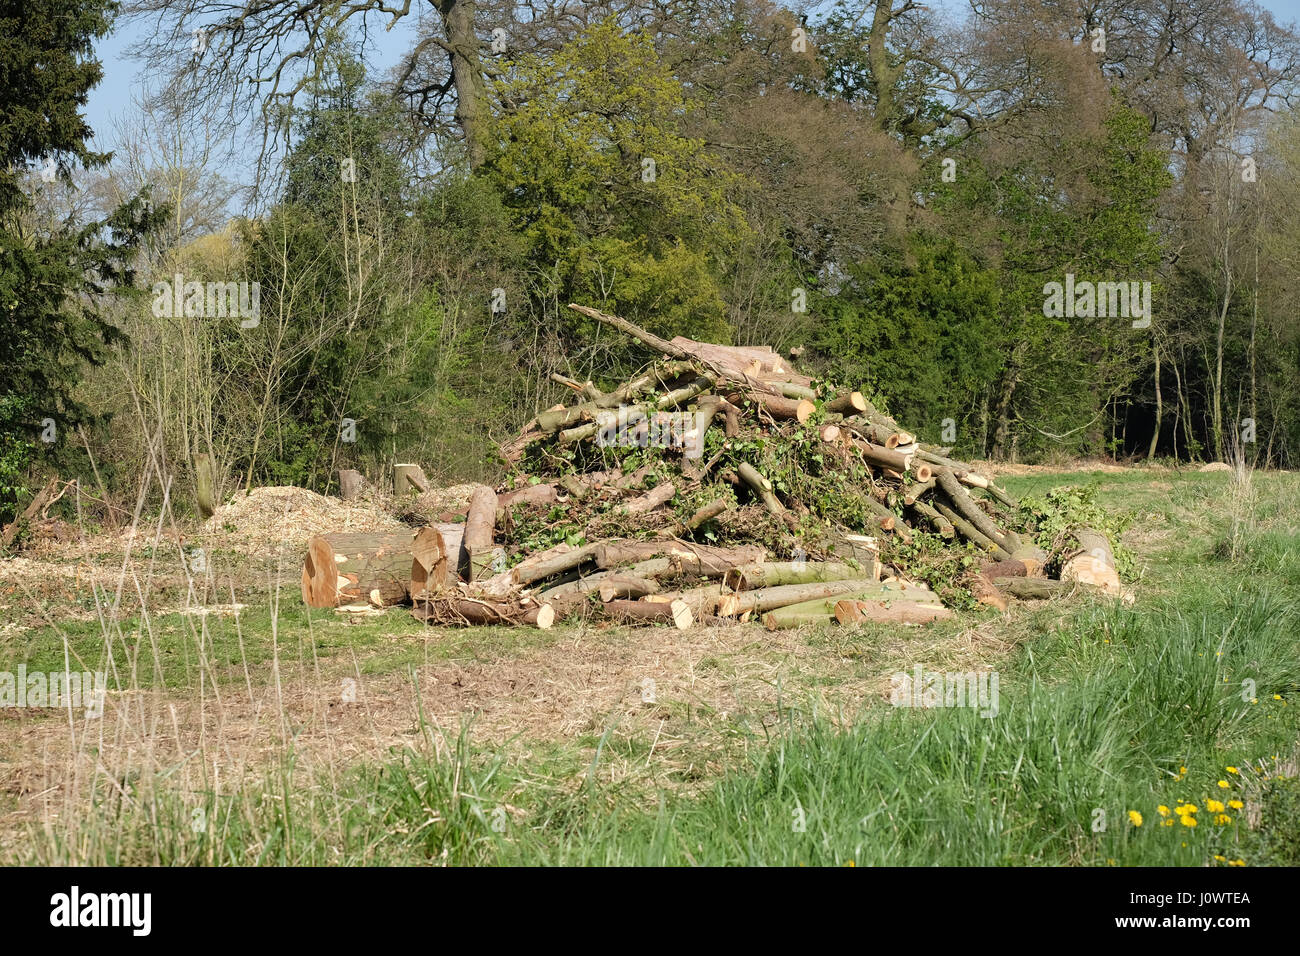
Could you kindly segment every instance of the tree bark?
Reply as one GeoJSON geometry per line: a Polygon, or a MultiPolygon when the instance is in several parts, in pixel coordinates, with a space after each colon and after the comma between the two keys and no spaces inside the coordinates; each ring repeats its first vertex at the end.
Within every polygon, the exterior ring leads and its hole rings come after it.
{"type": "Polygon", "coordinates": [[[417,464],[394,464],[394,494],[399,496],[415,492],[425,493],[431,488],[421,466],[417,464]]]}
{"type": "Polygon", "coordinates": [[[772,483],[758,472],[754,467],[747,462],[740,462],[737,466],[737,471],[740,476],[762,502],[769,512],[776,515],[784,514],[785,509],[774,493],[772,483]]]}
{"type": "Polygon", "coordinates": [[[783,605],[763,613],[762,621],[769,630],[826,622],[834,618],[836,605],[844,601],[889,602],[899,600],[933,605],[941,612],[945,610],[933,593],[923,588],[894,584],[873,584],[867,588],[783,605]]]}
{"type": "Polygon", "coordinates": [[[366,481],[360,472],[352,469],[339,469],[338,473],[340,489],[340,496],[342,500],[349,501],[357,499],[362,493],[366,486],[366,481]]]}
{"type": "Polygon", "coordinates": [[[490,487],[478,485],[471,496],[466,517],[463,544],[468,560],[468,580],[472,582],[488,576],[499,568],[498,564],[504,560],[504,551],[492,545],[498,507],[498,496],[490,487]]]}
{"type": "Polygon", "coordinates": [[[404,602],[410,595],[416,576],[416,554],[420,555],[425,577],[421,581],[421,589],[440,586],[446,575],[439,570],[442,540],[436,529],[425,528],[418,533],[335,533],[315,536],[309,541],[302,574],[302,593],[305,603],[313,607],[335,607],[341,604],[369,602],[378,606],[388,606],[404,602]]]}
{"type": "Polygon", "coordinates": [[[556,610],[549,604],[496,601],[451,596],[447,597],[436,597],[420,601],[412,609],[412,616],[427,623],[445,626],[483,625],[531,625],[543,629],[550,629],[556,617],[556,610]]]}
{"type": "Polygon", "coordinates": [[[759,613],[785,606],[838,595],[846,595],[882,587],[872,578],[863,578],[785,585],[751,590],[723,596],[719,604],[719,615],[734,617],[749,611],[759,613]]]}
{"type": "Polygon", "coordinates": [[[621,600],[615,600],[601,604],[601,610],[604,615],[618,621],[630,623],[670,623],[680,630],[686,630],[694,624],[694,614],[685,601],[677,600],[668,603],[660,602],[621,600]]]}
{"type": "Polygon", "coordinates": [[[202,518],[206,520],[216,513],[216,505],[214,493],[215,479],[215,472],[211,456],[206,453],[198,453],[193,456],[197,507],[202,518]]]}
{"type": "Polygon", "coordinates": [[[834,607],[834,618],[841,624],[873,622],[883,622],[913,624],[924,624],[953,617],[953,611],[941,605],[926,602],[908,601],[839,600],[834,607]]]}
{"type": "Polygon", "coordinates": [[[776,586],[844,580],[862,580],[865,570],[845,563],[799,561],[795,562],[769,562],[742,565],[728,572],[724,580],[729,588],[740,591],[776,586]]]}

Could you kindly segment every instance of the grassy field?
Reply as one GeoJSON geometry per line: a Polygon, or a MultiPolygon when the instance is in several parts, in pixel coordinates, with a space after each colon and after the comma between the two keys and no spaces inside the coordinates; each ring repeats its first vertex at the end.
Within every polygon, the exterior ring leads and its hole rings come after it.
{"type": "Polygon", "coordinates": [[[1013,494],[1092,483],[1106,506],[1135,516],[1125,539],[1141,566],[1132,604],[1087,596],[975,614],[924,628],[878,625],[768,633],[755,626],[695,629],[429,630],[398,609],[373,618],[304,610],[293,571],[218,553],[194,589],[182,576],[122,567],[110,552],[85,564],[112,570],[112,577],[37,575],[1,596],[0,670],[107,670],[110,692],[105,716],[88,721],[59,710],[0,710],[0,858],[5,862],[124,864],[889,864],[1300,865],[1300,476],[1108,469],[1005,477],[1013,494]],[[998,673],[997,716],[969,707],[914,709],[890,706],[890,675],[919,665],[929,671],[998,673]]]}

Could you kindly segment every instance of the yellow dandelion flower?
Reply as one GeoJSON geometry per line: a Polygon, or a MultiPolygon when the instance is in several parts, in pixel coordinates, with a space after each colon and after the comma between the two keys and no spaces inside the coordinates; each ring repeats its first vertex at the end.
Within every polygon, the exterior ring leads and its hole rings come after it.
{"type": "Polygon", "coordinates": [[[1244,805],[1242,801],[1236,799],[1228,801],[1228,807],[1238,810],[1242,809],[1244,805]]]}
{"type": "Polygon", "coordinates": [[[1214,855],[1214,860],[1221,862],[1227,862],[1226,857],[1222,855],[1214,855]]]}
{"type": "Polygon", "coordinates": [[[1184,815],[1180,817],[1180,821],[1183,826],[1193,828],[1197,826],[1197,821],[1192,815],[1184,815]]]}
{"type": "Polygon", "coordinates": [[[1228,789],[1231,785],[1225,780],[1218,780],[1217,785],[1222,789],[1228,789]]]}
{"type": "Polygon", "coordinates": [[[1246,864],[1243,859],[1238,859],[1229,861],[1228,866],[1245,866],[1246,864]]]}
{"type": "Polygon", "coordinates": [[[1225,809],[1225,805],[1221,802],[1213,800],[1207,800],[1206,804],[1207,806],[1207,810],[1213,813],[1222,813],[1225,809]]]}
{"type": "Polygon", "coordinates": [[[1280,694],[1274,694],[1272,699],[1278,700],[1282,700],[1282,698],[1280,694]]]}
{"type": "Polygon", "coordinates": [[[1136,827],[1142,826],[1143,820],[1141,813],[1135,810],[1130,810],[1128,813],[1128,817],[1131,823],[1136,827]]]}
{"type": "Polygon", "coordinates": [[[1228,773],[1233,774],[1238,774],[1239,772],[1238,768],[1233,766],[1229,766],[1225,768],[1228,773]]]}
{"type": "Polygon", "coordinates": [[[1162,817],[1168,817],[1170,812],[1168,806],[1164,805],[1158,805],[1157,810],[1158,814],[1162,817]]]}
{"type": "Polygon", "coordinates": [[[1214,823],[1217,825],[1224,825],[1232,822],[1232,818],[1227,814],[1219,814],[1214,817],[1214,823]]]}
{"type": "Polygon", "coordinates": [[[1170,819],[1162,821],[1161,825],[1165,827],[1170,827],[1174,825],[1174,820],[1170,819]]]}

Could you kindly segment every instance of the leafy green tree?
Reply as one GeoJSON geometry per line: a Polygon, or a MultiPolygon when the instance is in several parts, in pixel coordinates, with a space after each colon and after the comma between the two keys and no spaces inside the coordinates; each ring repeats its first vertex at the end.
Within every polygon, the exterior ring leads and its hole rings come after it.
{"type": "MultiPolygon", "coordinates": [[[[82,113],[89,92],[101,78],[100,66],[93,56],[93,42],[107,33],[118,4],[104,0],[4,0],[0,5],[0,315],[4,315],[0,344],[0,517],[12,511],[26,471],[41,437],[60,437],[88,416],[74,395],[84,363],[102,363],[106,350],[122,339],[118,329],[102,315],[106,296],[134,285],[133,260],[143,238],[163,217],[141,194],[118,206],[102,221],[79,223],[70,219],[51,225],[40,222],[24,186],[34,165],[41,168],[44,189],[69,184],[74,162],[89,170],[105,165],[110,157],[89,149],[91,131],[82,113]]],[[[67,454],[56,440],[54,454],[67,454]]]]}
{"type": "MultiPolygon", "coordinates": [[[[608,20],[578,37],[551,57],[527,57],[514,64],[499,93],[508,107],[494,122],[494,145],[483,171],[500,192],[535,266],[544,272],[546,295],[561,306],[573,300],[613,310],[660,333],[729,341],[721,279],[731,257],[750,231],[735,199],[747,184],[708,152],[703,143],[680,133],[689,105],[682,86],[658,56],[648,36],[624,33],[608,20]]],[[[567,331],[582,338],[591,331],[574,313],[560,312],[567,331]]]]}

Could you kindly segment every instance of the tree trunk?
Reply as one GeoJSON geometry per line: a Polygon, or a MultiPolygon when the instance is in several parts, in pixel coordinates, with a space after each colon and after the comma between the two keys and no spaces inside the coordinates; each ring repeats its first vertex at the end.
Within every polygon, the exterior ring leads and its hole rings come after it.
{"type": "Polygon", "coordinates": [[[677,600],[667,603],[659,602],[624,600],[615,600],[601,604],[601,610],[604,615],[618,621],[629,623],[670,623],[680,630],[686,630],[694,624],[694,615],[690,608],[684,601],[677,600]]]}
{"type": "Polygon", "coordinates": [[[784,585],[745,591],[730,595],[724,595],[719,603],[719,614],[728,617],[738,616],[748,611],[759,613],[794,604],[841,595],[846,595],[882,587],[872,578],[859,578],[834,581],[784,585]]]}
{"type": "Polygon", "coordinates": [[[472,582],[489,576],[495,571],[500,570],[504,562],[504,550],[493,546],[493,538],[498,506],[498,497],[492,489],[478,484],[471,496],[466,516],[463,545],[467,558],[468,581],[472,582]]]}
{"type": "Polygon", "coordinates": [[[1118,595],[1122,590],[1110,544],[1105,535],[1086,529],[1077,532],[1080,549],[1062,564],[1061,580],[1065,582],[1077,582],[1096,587],[1108,593],[1118,595]]]}
{"type": "Polygon", "coordinates": [[[1048,599],[1070,591],[1074,588],[1071,583],[1052,579],[1040,578],[998,577],[993,579],[995,585],[1006,594],[1021,600],[1036,599],[1048,599]]]}
{"type": "Polygon", "coordinates": [[[434,0],[434,5],[442,17],[450,54],[452,79],[456,92],[457,103],[455,116],[464,134],[467,159],[471,170],[478,169],[487,159],[489,108],[479,55],[480,46],[474,23],[476,5],[474,0],[434,0]]]}
{"type": "Polygon", "coordinates": [[[790,604],[786,604],[763,613],[762,621],[769,630],[826,622],[834,618],[836,605],[845,601],[881,602],[908,601],[932,605],[941,611],[945,610],[933,593],[924,588],[895,584],[879,584],[869,581],[867,587],[790,604]]]}
{"type": "Polygon", "coordinates": [[[1161,356],[1158,344],[1153,337],[1152,347],[1154,360],[1154,374],[1153,379],[1156,404],[1152,435],[1148,450],[1147,458],[1148,462],[1153,461],[1156,454],[1161,430],[1163,411],[1163,404],[1161,386],[1161,356]]]}
{"type": "Polygon", "coordinates": [[[915,624],[922,624],[953,617],[953,611],[935,603],[912,601],[888,601],[840,600],[834,606],[834,618],[841,624],[873,622],[885,622],[915,624]]]}
{"type": "Polygon", "coordinates": [[[216,506],[214,491],[215,479],[213,461],[208,453],[198,453],[193,456],[196,496],[198,510],[203,519],[208,519],[216,512],[216,506]]]}
{"type": "MultiPolygon", "coordinates": [[[[861,580],[864,576],[864,569],[837,562],[820,562],[799,561],[795,562],[773,562],[742,565],[727,572],[725,583],[734,590],[741,591],[776,586],[844,580],[861,580]]],[[[867,569],[866,573],[871,574],[873,569],[867,569]]]]}
{"type": "Polygon", "coordinates": [[[416,492],[426,492],[430,490],[429,482],[423,472],[422,467],[417,464],[394,464],[394,494],[400,496],[416,492]]]}
{"type": "Polygon", "coordinates": [[[420,573],[420,590],[442,586],[447,572],[441,536],[435,529],[425,528],[416,533],[334,533],[314,536],[309,542],[302,573],[302,593],[305,603],[313,607],[330,607],[367,601],[377,606],[388,606],[404,602],[410,595],[413,584],[420,573]],[[417,562],[423,572],[415,571],[417,562]]]}
{"type": "Polygon", "coordinates": [[[432,598],[418,602],[412,610],[412,616],[427,623],[446,626],[483,625],[531,625],[543,629],[550,629],[556,617],[556,611],[551,605],[543,603],[500,602],[452,596],[432,598]]]}

